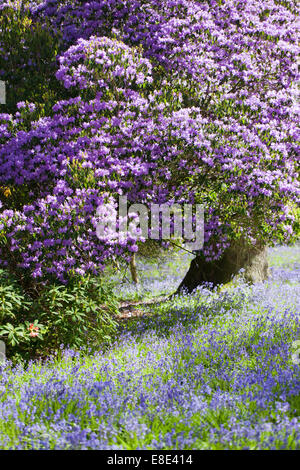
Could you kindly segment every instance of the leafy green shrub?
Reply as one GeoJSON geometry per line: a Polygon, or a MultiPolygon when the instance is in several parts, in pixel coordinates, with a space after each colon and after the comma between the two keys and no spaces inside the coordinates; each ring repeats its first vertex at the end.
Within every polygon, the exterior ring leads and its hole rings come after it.
{"type": "Polygon", "coordinates": [[[5,338],[7,343],[13,347],[23,341],[27,341],[29,338],[29,331],[26,331],[27,324],[26,319],[30,304],[25,293],[15,279],[2,270],[0,272],[0,338],[5,338]]]}
{"type": "Polygon", "coordinates": [[[44,357],[59,349],[61,344],[74,348],[93,349],[110,342],[113,337],[117,327],[114,317],[118,310],[118,304],[113,293],[112,287],[101,279],[89,277],[81,278],[75,278],[67,285],[62,285],[51,283],[40,286],[36,293],[29,294],[24,287],[5,271],[0,270],[0,339],[6,343],[8,358],[17,359],[28,359],[38,357],[44,357]]]}
{"type": "Polygon", "coordinates": [[[59,34],[54,32],[48,27],[30,19],[30,12],[24,8],[11,8],[7,7],[1,10],[0,21],[0,48],[1,52],[0,59],[0,79],[6,82],[6,105],[1,106],[1,112],[13,113],[17,110],[16,103],[24,101],[34,102],[40,110],[40,114],[51,113],[52,105],[57,99],[59,92],[62,88],[55,76],[55,71],[57,67],[57,62],[56,58],[59,50],[60,38],[59,34]]]}

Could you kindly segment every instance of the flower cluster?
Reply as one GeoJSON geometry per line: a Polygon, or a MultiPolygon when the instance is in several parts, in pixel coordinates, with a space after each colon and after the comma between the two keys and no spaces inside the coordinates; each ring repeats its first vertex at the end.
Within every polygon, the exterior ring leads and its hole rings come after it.
{"type": "Polygon", "coordinates": [[[31,323],[28,328],[29,332],[29,336],[34,337],[38,336],[39,332],[39,327],[38,327],[31,323]]]}
{"type": "Polygon", "coordinates": [[[64,55],[60,57],[60,68],[56,75],[58,79],[62,80],[65,87],[77,86],[79,89],[94,88],[98,90],[110,88],[114,89],[120,87],[131,88],[135,85],[141,85],[145,83],[151,83],[153,80],[151,74],[151,64],[148,60],[143,58],[141,53],[127,46],[123,43],[106,37],[97,37],[93,36],[89,40],[79,39],[76,44],[68,49],[64,55]],[[118,58],[122,59],[118,65],[118,58]]]}

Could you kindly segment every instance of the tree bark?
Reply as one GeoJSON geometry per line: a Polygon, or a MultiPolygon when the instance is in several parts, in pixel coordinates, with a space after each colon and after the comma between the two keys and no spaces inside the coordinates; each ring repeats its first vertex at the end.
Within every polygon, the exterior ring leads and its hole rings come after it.
{"type": "Polygon", "coordinates": [[[135,255],[134,253],[131,257],[130,262],[130,270],[133,282],[136,284],[140,283],[139,282],[136,266],[136,260],[135,255]]]}
{"type": "Polygon", "coordinates": [[[192,261],[189,269],[183,280],[177,290],[177,294],[185,291],[189,293],[201,285],[207,283],[211,283],[213,287],[218,285],[227,283],[233,279],[243,267],[244,271],[242,275],[246,282],[251,283],[260,282],[266,280],[269,275],[267,256],[267,247],[260,245],[249,245],[242,241],[238,241],[233,243],[229,248],[225,250],[221,258],[212,262],[205,261],[201,256],[197,256],[192,261]]]}

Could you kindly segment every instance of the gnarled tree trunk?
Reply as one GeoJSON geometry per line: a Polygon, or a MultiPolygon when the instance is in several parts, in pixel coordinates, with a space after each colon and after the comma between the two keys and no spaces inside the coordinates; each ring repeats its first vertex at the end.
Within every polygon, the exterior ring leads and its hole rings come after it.
{"type": "Polygon", "coordinates": [[[185,291],[191,292],[200,285],[208,282],[215,286],[229,282],[235,277],[242,268],[244,269],[243,276],[246,281],[250,283],[260,282],[266,280],[269,275],[267,256],[267,247],[259,245],[255,245],[251,246],[242,241],[232,243],[229,248],[225,250],[221,258],[218,260],[211,262],[204,261],[199,255],[192,260],[189,270],[178,288],[177,293],[185,291]]]}

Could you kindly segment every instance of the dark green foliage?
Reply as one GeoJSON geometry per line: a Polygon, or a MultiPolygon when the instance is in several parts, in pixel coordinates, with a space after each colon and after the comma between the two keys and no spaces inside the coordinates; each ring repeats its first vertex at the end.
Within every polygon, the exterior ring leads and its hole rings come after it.
{"type": "Polygon", "coordinates": [[[0,274],[0,339],[6,343],[8,359],[20,357],[27,359],[46,356],[59,348],[61,344],[75,348],[91,349],[108,344],[111,340],[117,327],[114,317],[118,310],[118,304],[112,291],[112,287],[98,278],[74,278],[67,286],[50,283],[39,288],[38,295],[31,295],[22,288],[15,278],[1,269],[0,274]]]}
{"type": "Polygon", "coordinates": [[[34,102],[41,115],[48,115],[52,111],[52,106],[61,93],[61,87],[58,81],[55,77],[55,72],[57,68],[57,61],[56,59],[59,48],[59,35],[54,33],[44,26],[42,27],[38,22],[34,22],[30,19],[26,10],[16,10],[8,8],[1,12],[0,21],[0,48],[1,52],[0,59],[0,79],[6,82],[6,105],[1,105],[1,112],[13,113],[17,110],[16,105],[20,101],[34,102]]]}

